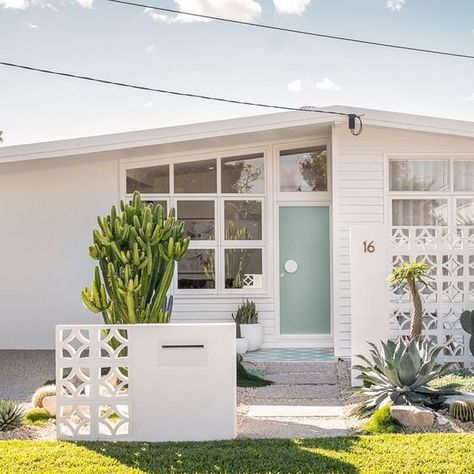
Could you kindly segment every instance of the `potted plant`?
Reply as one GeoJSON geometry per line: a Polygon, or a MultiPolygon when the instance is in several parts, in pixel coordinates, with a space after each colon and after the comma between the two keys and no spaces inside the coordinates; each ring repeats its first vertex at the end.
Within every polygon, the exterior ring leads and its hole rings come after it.
{"type": "Polygon", "coordinates": [[[246,353],[248,349],[248,345],[247,341],[241,334],[241,329],[240,325],[239,314],[238,313],[236,317],[232,312],[232,317],[236,325],[236,350],[237,354],[244,354],[246,353]]]}
{"type": "Polygon", "coordinates": [[[248,351],[255,351],[261,347],[263,340],[263,329],[258,320],[258,313],[255,302],[247,300],[242,302],[237,311],[236,318],[239,322],[241,336],[246,339],[248,347],[248,351]]]}

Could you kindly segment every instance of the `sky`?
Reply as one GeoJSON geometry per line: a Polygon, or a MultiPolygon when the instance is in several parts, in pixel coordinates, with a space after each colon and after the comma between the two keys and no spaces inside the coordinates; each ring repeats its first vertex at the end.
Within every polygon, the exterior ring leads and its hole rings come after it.
{"type": "MultiPolygon", "coordinates": [[[[158,88],[295,107],[308,105],[323,106],[338,104],[474,121],[474,60],[463,59],[381,48],[209,21],[112,3],[105,0],[0,0],[0,60],[158,88]]],[[[96,135],[261,114],[269,111],[252,107],[208,102],[120,88],[0,67],[0,128],[3,132],[3,146],[96,135]]],[[[350,37],[474,55],[474,0],[138,0],[139,3],[350,37]]]]}

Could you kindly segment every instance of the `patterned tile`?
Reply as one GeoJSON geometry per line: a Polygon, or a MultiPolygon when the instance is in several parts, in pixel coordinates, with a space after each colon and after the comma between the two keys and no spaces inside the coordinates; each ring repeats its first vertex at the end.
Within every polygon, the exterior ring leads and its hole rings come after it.
{"type": "Polygon", "coordinates": [[[276,348],[274,349],[260,349],[253,352],[249,352],[244,355],[244,359],[250,362],[275,362],[298,361],[334,361],[334,352],[332,348],[276,348]]]}

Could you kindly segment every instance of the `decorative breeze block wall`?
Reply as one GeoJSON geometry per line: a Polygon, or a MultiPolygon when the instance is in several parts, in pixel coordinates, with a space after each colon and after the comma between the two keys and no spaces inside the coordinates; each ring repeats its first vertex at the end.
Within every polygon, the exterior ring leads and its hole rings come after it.
{"type": "Polygon", "coordinates": [[[99,325],[95,326],[61,326],[56,329],[56,380],[58,389],[57,396],[57,434],[59,439],[96,439],[113,440],[128,439],[130,432],[131,393],[129,383],[129,379],[131,367],[128,355],[128,329],[123,327],[99,325]]]}
{"type": "MultiPolygon", "coordinates": [[[[388,249],[390,269],[411,258],[430,264],[432,280],[429,287],[422,289],[421,296],[424,307],[423,332],[436,343],[444,346],[440,359],[447,361],[456,362],[460,367],[474,368],[474,359],[469,350],[468,336],[460,326],[460,316],[463,311],[474,309],[474,228],[466,227],[393,227],[391,231],[388,249]]],[[[391,334],[395,336],[408,335],[410,323],[410,304],[408,292],[391,288],[389,297],[391,334]]]]}

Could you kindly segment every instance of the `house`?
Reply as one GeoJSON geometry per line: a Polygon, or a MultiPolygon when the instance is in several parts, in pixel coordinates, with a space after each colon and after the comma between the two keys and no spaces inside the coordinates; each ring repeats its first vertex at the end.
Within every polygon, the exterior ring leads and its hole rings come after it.
{"type": "MultiPolygon", "coordinates": [[[[121,199],[128,199],[137,189],[145,200],[175,208],[193,241],[185,258],[178,264],[174,284],[173,321],[227,321],[244,297],[256,301],[265,333],[264,347],[312,347],[333,348],[337,357],[349,357],[351,347],[351,299],[350,228],[385,226],[395,233],[413,229],[466,229],[474,234],[474,123],[339,106],[327,110],[363,114],[364,133],[353,137],[343,116],[305,112],[289,112],[127,133],[0,148],[0,247],[2,251],[0,279],[0,349],[52,349],[55,324],[102,322],[99,315],[93,315],[82,307],[79,291],[91,282],[93,262],[87,254],[97,214],[105,214],[121,199]]],[[[442,338],[463,339],[458,322],[460,310],[474,307],[474,254],[474,236],[471,250],[463,248],[461,259],[455,248],[441,256],[438,265],[441,278],[449,271],[452,278],[439,287],[445,313],[427,308],[427,329],[442,338]]],[[[391,315],[403,333],[407,312],[398,308],[391,315]]]]}

